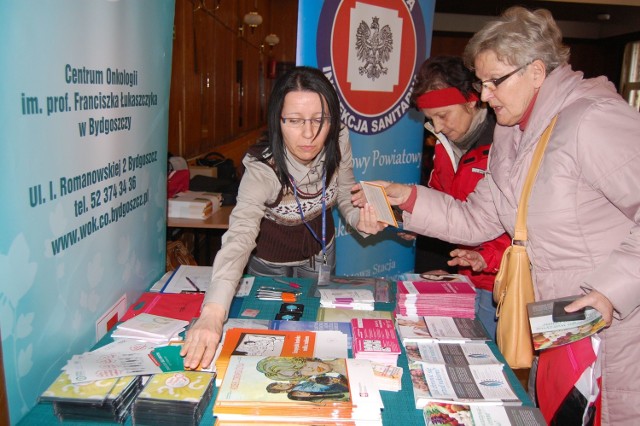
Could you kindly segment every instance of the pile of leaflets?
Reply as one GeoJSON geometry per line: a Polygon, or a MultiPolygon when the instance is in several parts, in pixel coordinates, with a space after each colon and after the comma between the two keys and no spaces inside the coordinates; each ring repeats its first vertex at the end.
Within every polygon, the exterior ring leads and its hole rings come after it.
{"type": "Polygon", "coordinates": [[[466,276],[455,274],[449,275],[437,275],[422,277],[416,281],[406,280],[397,282],[397,292],[396,296],[397,302],[396,311],[398,315],[413,316],[444,316],[464,318],[475,318],[475,297],[476,293],[474,287],[466,276]]]}
{"type": "Polygon", "coordinates": [[[324,288],[319,288],[320,298],[320,306],[327,308],[352,309],[361,310],[374,310],[375,299],[371,290],[365,289],[346,289],[324,288]]]}
{"type": "Polygon", "coordinates": [[[126,339],[154,343],[158,345],[167,344],[173,339],[177,339],[189,324],[189,321],[182,320],[146,313],[141,313],[118,325],[116,329],[112,334],[113,339],[126,339]]]}
{"type": "Polygon", "coordinates": [[[397,365],[398,355],[402,352],[400,347],[393,321],[389,319],[355,318],[351,320],[354,358],[361,359],[367,359],[374,362],[392,365],[397,365]]]}
{"type": "Polygon", "coordinates": [[[327,280],[323,280],[318,282],[310,288],[308,296],[321,298],[320,289],[360,290],[366,290],[373,295],[375,302],[388,303],[393,302],[392,281],[378,277],[344,276],[337,276],[333,275],[327,280]]]}
{"type": "Polygon", "coordinates": [[[467,365],[455,363],[429,363],[419,362],[409,363],[410,374],[414,395],[416,409],[422,409],[426,404],[434,402],[447,403],[462,403],[474,405],[521,405],[522,401],[517,396],[512,388],[501,364],[473,364],[467,365]]]}
{"type": "Polygon", "coordinates": [[[215,378],[215,373],[196,371],[183,371],[157,374],[151,376],[136,399],[133,407],[132,416],[133,424],[156,425],[198,425],[204,413],[212,398],[215,378]]]}
{"type": "Polygon", "coordinates": [[[405,345],[410,342],[435,341],[442,342],[487,341],[491,339],[490,338],[481,322],[477,319],[463,318],[458,318],[439,316],[410,316],[396,315],[395,318],[397,330],[403,345],[405,345]]]}
{"type": "Polygon", "coordinates": [[[158,373],[162,371],[158,365],[148,356],[155,346],[151,343],[145,342],[124,341],[115,341],[92,351],[74,355],[62,369],[68,376],[71,383],[81,386],[90,381],[134,375],[146,375],[158,373]]]}
{"type": "Polygon", "coordinates": [[[447,425],[467,426],[484,425],[516,425],[543,426],[547,424],[538,408],[521,406],[477,406],[465,404],[431,403],[425,406],[423,410],[423,414],[426,426],[447,425]]]}
{"type": "Polygon", "coordinates": [[[402,389],[401,380],[403,373],[403,368],[398,366],[372,362],[372,366],[377,386],[382,391],[392,391],[396,392],[402,389]]]}
{"type": "Polygon", "coordinates": [[[213,411],[220,424],[266,424],[270,422],[280,424],[349,424],[361,422],[368,425],[382,425],[381,412],[383,406],[373,373],[370,361],[344,358],[327,359],[291,357],[232,356],[229,363],[227,373],[218,392],[213,411]]]}
{"type": "Polygon", "coordinates": [[[40,397],[40,402],[51,402],[56,416],[62,421],[95,421],[123,423],[128,416],[133,401],[141,389],[141,376],[129,376],[84,382],[80,384],[73,384],[67,374],[63,372],[40,397]]]}
{"type": "Polygon", "coordinates": [[[172,218],[191,219],[206,219],[219,209],[222,204],[222,193],[215,193],[195,191],[185,191],[179,193],[173,197],[168,199],[168,217],[172,218]]]}

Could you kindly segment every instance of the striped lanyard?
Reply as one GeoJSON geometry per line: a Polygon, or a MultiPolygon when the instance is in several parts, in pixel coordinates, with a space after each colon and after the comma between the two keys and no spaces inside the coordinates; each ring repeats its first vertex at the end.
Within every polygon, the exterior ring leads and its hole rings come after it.
{"type": "Polygon", "coordinates": [[[321,240],[310,226],[305,220],[304,214],[301,203],[297,194],[298,190],[293,177],[289,174],[289,179],[293,187],[294,191],[294,196],[297,203],[299,212],[302,220],[305,225],[311,233],[314,238],[322,245],[323,262],[325,266],[327,264],[326,253],[326,170],[322,176],[322,195],[321,199],[322,203],[322,236],[321,240]]]}

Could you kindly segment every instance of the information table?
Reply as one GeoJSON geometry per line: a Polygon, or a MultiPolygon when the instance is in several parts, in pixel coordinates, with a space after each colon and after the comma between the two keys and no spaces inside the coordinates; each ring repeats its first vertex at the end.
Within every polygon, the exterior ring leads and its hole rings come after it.
{"type": "MultiPolygon", "coordinates": [[[[397,364],[404,369],[402,380],[402,390],[398,392],[381,391],[384,408],[382,414],[383,424],[392,426],[399,425],[420,425],[424,424],[421,410],[415,408],[412,385],[408,367],[406,354],[403,348],[397,364]]],[[[235,298],[231,307],[229,317],[273,320],[280,309],[281,301],[268,301],[258,300],[255,295],[257,289],[260,285],[286,287],[270,278],[256,277],[250,294],[242,298],[235,298]],[[258,311],[257,316],[242,316],[246,310],[258,311]]],[[[287,281],[293,281],[300,285],[302,294],[296,302],[304,305],[304,311],[301,320],[315,321],[319,306],[319,298],[313,297],[314,280],[299,278],[286,278],[287,281]]],[[[36,406],[23,419],[18,425],[49,425],[60,424],[54,415],[52,405],[43,403],[36,406]]],[[[505,372],[517,396],[523,401],[523,405],[534,406],[512,370],[507,365],[505,372]]],[[[214,397],[207,408],[200,424],[204,426],[214,425],[215,421],[212,412],[216,391],[214,397]]],[[[392,311],[396,305],[393,299],[390,303],[376,303],[375,310],[392,311]]],[[[495,343],[489,341],[489,345],[499,360],[505,362],[495,343]]],[[[94,425],[98,423],[73,421],[73,425],[94,425]]],[[[392,295],[395,294],[395,282],[392,286],[392,295]]],[[[132,425],[130,416],[125,424],[132,425]]],[[[101,341],[97,346],[103,345],[107,341],[101,341]]]]}

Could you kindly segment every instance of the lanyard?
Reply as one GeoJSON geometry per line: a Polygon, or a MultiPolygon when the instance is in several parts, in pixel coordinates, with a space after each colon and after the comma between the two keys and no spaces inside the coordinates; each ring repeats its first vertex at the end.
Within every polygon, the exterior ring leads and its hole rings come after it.
{"type": "Polygon", "coordinates": [[[293,178],[290,174],[289,178],[294,190],[294,196],[297,203],[300,215],[303,222],[308,229],[316,240],[321,243],[322,249],[323,258],[323,262],[326,266],[326,172],[323,172],[322,179],[322,198],[321,196],[322,204],[322,236],[321,240],[310,226],[305,220],[304,214],[301,203],[297,194],[297,187],[293,178]]]}

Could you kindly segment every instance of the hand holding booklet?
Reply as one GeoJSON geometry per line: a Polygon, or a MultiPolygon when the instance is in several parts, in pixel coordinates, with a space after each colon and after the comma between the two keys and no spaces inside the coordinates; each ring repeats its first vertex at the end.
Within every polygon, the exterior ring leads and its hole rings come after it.
{"type": "Polygon", "coordinates": [[[584,312],[568,313],[564,310],[564,306],[578,298],[577,296],[534,302],[527,306],[533,341],[534,349],[540,350],[563,345],[577,341],[590,336],[605,327],[605,323],[600,312],[590,307],[585,308],[584,312]]]}
{"type": "Polygon", "coordinates": [[[379,221],[393,226],[398,228],[398,224],[387,196],[384,187],[380,185],[365,181],[361,181],[360,183],[365,195],[367,202],[374,207],[378,220],[379,221]]]}

